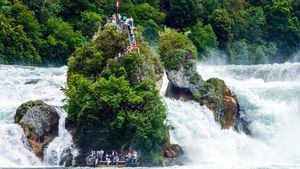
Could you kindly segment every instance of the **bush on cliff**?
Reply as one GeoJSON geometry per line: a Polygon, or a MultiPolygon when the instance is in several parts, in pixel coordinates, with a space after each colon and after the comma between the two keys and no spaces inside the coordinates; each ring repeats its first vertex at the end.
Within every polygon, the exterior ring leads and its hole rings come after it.
{"type": "Polygon", "coordinates": [[[190,39],[189,39],[184,35],[177,32],[176,30],[172,29],[166,29],[161,35],[160,37],[159,48],[160,57],[166,69],[171,70],[178,70],[183,62],[190,59],[196,59],[197,53],[196,47],[194,45],[190,39]]]}
{"type": "MultiPolygon", "coordinates": [[[[116,150],[120,151],[128,149],[131,145],[132,149],[138,150],[141,156],[140,160],[149,163],[158,163],[162,158],[161,154],[162,148],[168,143],[168,128],[165,124],[166,114],[166,110],[155,84],[161,75],[161,69],[158,60],[150,52],[142,41],[139,41],[141,48],[141,53],[132,53],[119,57],[115,57],[127,47],[127,42],[126,33],[120,33],[116,32],[114,27],[108,27],[101,31],[96,40],[76,50],[76,51],[69,60],[69,65],[67,86],[64,90],[67,97],[67,101],[68,119],[69,123],[76,124],[75,140],[81,150],[81,160],[93,149],[116,150]]],[[[141,36],[136,38],[142,40],[141,36]]],[[[78,162],[83,163],[83,161],[78,162]]]]}

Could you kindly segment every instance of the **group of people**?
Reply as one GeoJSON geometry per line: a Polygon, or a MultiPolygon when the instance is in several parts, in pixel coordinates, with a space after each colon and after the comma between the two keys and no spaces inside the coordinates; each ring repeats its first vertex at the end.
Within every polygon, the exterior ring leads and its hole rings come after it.
{"type": "Polygon", "coordinates": [[[98,151],[92,150],[90,155],[89,155],[87,163],[91,165],[95,166],[101,163],[102,162],[106,162],[108,166],[111,163],[117,164],[119,161],[119,155],[117,151],[113,150],[111,154],[108,153],[110,152],[106,152],[103,150],[98,151]]]}
{"type": "Polygon", "coordinates": [[[100,164],[108,164],[106,165],[114,164],[118,165],[120,163],[125,163],[127,167],[128,166],[136,166],[137,164],[137,157],[138,159],[137,152],[135,151],[129,151],[127,155],[125,157],[125,161],[120,161],[120,158],[122,158],[118,153],[118,152],[114,150],[110,153],[103,150],[98,151],[92,150],[90,155],[87,158],[87,165],[92,166],[96,166],[100,164]]]}
{"type": "Polygon", "coordinates": [[[126,30],[128,34],[130,45],[131,46],[128,46],[127,52],[130,53],[132,51],[137,52],[139,53],[140,51],[139,46],[136,42],[134,32],[135,27],[133,25],[133,18],[128,18],[125,16],[122,17],[120,14],[113,14],[109,21],[110,22],[117,25],[117,29],[122,30],[126,30]]]}

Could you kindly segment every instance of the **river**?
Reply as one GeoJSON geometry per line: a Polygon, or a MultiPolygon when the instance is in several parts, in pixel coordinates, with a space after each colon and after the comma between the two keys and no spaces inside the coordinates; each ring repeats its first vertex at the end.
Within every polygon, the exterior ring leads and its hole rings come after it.
{"type": "MultiPolygon", "coordinates": [[[[232,129],[222,130],[214,120],[212,112],[205,107],[200,106],[193,102],[184,102],[163,97],[168,108],[168,123],[175,128],[171,132],[171,142],[181,144],[185,152],[186,166],[169,167],[178,169],[195,168],[213,168],[228,169],[243,168],[247,169],[258,168],[300,168],[300,124],[300,63],[283,63],[285,64],[239,66],[235,65],[215,66],[198,64],[198,72],[206,79],[213,77],[218,77],[224,80],[235,93],[244,111],[244,118],[249,121],[249,129],[252,134],[251,136],[237,132],[232,129]]],[[[34,99],[40,99],[51,105],[59,106],[63,105],[64,95],[60,89],[65,85],[66,77],[66,67],[56,68],[43,68],[0,65],[0,167],[48,167],[57,165],[57,159],[59,159],[64,148],[70,146],[76,151],[69,134],[64,128],[60,127],[60,138],[56,138],[50,145],[43,161],[36,158],[30,150],[21,128],[12,122],[16,108],[22,103],[34,99]],[[60,144],[63,139],[64,144],[60,144]]],[[[66,113],[61,110],[61,117],[65,119],[66,113]]],[[[167,82],[166,77],[164,83],[165,89],[167,82]]]]}

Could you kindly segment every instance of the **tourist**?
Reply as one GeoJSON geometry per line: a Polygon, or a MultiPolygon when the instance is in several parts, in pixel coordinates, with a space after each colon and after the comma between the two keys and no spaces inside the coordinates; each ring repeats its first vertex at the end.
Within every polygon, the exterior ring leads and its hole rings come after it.
{"type": "Polygon", "coordinates": [[[103,159],[104,151],[102,150],[100,150],[100,154],[99,158],[102,163],[103,159]]]}
{"type": "Polygon", "coordinates": [[[95,166],[96,158],[96,152],[93,150],[92,149],[90,156],[89,154],[88,161],[89,165],[91,165],[95,166]]]}
{"type": "Polygon", "coordinates": [[[133,153],[132,164],[134,164],[134,166],[137,162],[137,152],[135,150],[133,153]]]}
{"type": "Polygon", "coordinates": [[[113,14],[112,21],[112,23],[116,24],[117,22],[117,18],[116,14],[113,14]]]}
{"type": "Polygon", "coordinates": [[[133,152],[131,151],[129,151],[125,158],[126,160],[127,165],[131,165],[132,164],[133,152]]]}
{"type": "Polygon", "coordinates": [[[120,25],[121,25],[122,18],[120,14],[117,14],[117,24],[120,25]]]}
{"type": "Polygon", "coordinates": [[[107,153],[106,152],[105,160],[107,163],[108,166],[111,162],[111,156],[107,153]]]}
{"type": "Polygon", "coordinates": [[[140,52],[139,49],[139,44],[138,46],[135,42],[133,45],[133,50],[138,53],[140,52]]]}
{"type": "Polygon", "coordinates": [[[113,159],[113,163],[116,163],[116,165],[119,161],[119,156],[117,151],[114,151],[113,159]]]}

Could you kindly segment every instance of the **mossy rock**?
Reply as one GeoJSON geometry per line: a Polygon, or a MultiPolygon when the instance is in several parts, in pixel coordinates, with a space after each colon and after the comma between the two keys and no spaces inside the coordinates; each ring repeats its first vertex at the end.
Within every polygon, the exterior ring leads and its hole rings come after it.
{"type": "Polygon", "coordinates": [[[47,104],[40,100],[33,100],[35,101],[30,101],[23,104],[19,106],[16,112],[15,118],[15,122],[19,124],[23,129],[26,137],[32,149],[36,156],[42,158],[44,147],[54,139],[58,134],[59,115],[54,107],[47,104]]]}
{"type": "Polygon", "coordinates": [[[204,105],[205,105],[214,112],[215,120],[219,122],[221,124],[222,128],[229,128],[233,126],[234,124],[235,117],[238,111],[239,107],[238,102],[236,97],[229,89],[223,80],[216,78],[212,78],[204,82],[203,88],[200,89],[200,95],[196,98],[199,99],[200,97],[200,102],[204,105]]]}
{"type": "Polygon", "coordinates": [[[42,106],[46,105],[43,101],[39,100],[34,100],[27,102],[18,107],[17,112],[16,110],[15,121],[16,123],[20,123],[20,121],[24,115],[25,115],[28,110],[29,109],[35,106],[42,106]]]}

